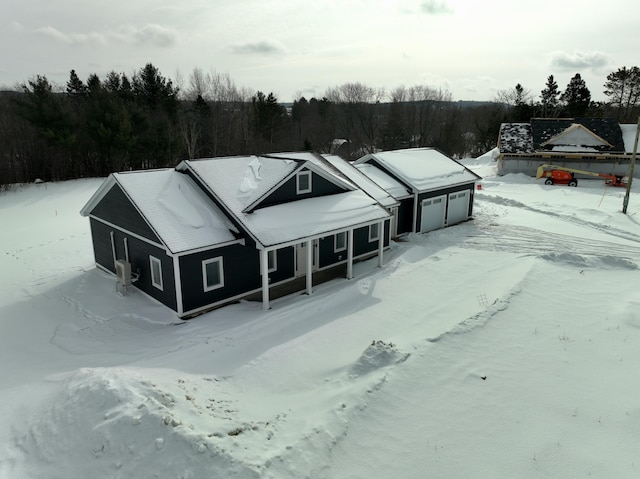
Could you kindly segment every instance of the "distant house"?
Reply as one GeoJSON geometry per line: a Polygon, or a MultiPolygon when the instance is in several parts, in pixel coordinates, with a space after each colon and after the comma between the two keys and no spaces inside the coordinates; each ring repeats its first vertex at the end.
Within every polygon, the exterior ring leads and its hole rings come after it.
{"type": "Polygon", "coordinates": [[[415,148],[380,152],[366,155],[354,162],[355,167],[398,201],[399,205],[391,211],[394,216],[392,223],[392,236],[410,232],[426,232],[468,220],[472,216],[475,185],[480,177],[459,163],[433,148],[415,148]]]}
{"type": "Polygon", "coordinates": [[[353,261],[377,255],[381,265],[383,249],[389,245],[391,215],[378,201],[362,190],[321,155],[293,153],[274,155],[215,158],[183,161],[176,168],[111,174],[82,209],[80,214],[89,217],[95,258],[97,267],[115,274],[122,263],[130,269],[134,286],[174,310],[181,317],[187,317],[261,291],[263,308],[269,308],[269,289],[305,277],[305,291],[311,294],[313,273],[340,265],[346,265],[347,277],[352,277],[353,261]]]}
{"type": "Polygon", "coordinates": [[[614,118],[581,118],[559,119],[532,118],[529,123],[505,123],[501,125],[498,142],[499,155],[498,160],[498,174],[519,173],[535,176],[537,167],[543,163],[547,163],[599,173],[624,174],[628,172],[635,137],[636,125],[619,124],[614,118]]]}

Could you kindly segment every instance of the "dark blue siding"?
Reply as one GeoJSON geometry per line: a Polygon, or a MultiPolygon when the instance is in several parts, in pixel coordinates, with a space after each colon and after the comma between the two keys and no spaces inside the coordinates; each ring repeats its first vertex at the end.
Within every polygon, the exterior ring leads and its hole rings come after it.
{"type": "Polygon", "coordinates": [[[277,269],[269,274],[271,284],[272,283],[277,283],[295,276],[295,248],[293,246],[284,248],[277,251],[277,269]]]}
{"type": "Polygon", "coordinates": [[[283,184],[276,190],[269,195],[259,204],[259,208],[276,205],[307,198],[323,196],[345,192],[346,190],[318,175],[312,171],[311,182],[312,180],[312,190],[309,194],[296,194],[296,177],[295,175],[283,184]]]}
{"type": "Polygon", "coordinates": [[[175,291],[175,284],[172,258],[166,255],[164,250],[132,236],[121,230],[107,225],[91,218],[90,223],[96,263],[115,274],[115,267],[113,259],[111,243],[111,232],[114,232],[114,241],[116,248],[116,259],[125,259],[124,239],[127,238],[129,256],[129,260],[132,266],[132,273],[136,273],[140,276],[133,285],[175,311],[177,310],[177,305],[175,291]],[[150,267],[150,256],[154,256],[162,262],[162,277],[163,289],[161,290],[152,285],[150,267]]]}
{"type": "MultiPolygon", "coordinates": [[[[187,312],[207,307],[258,289],[262,287],[259,252],[253,248],[241,245],[232,245],[224,247],[180,257],[180,269],[183,300],[183,310],[187,312]],[[217,257],[223,257],[224,286],[211,291],[205,292],[202,269],[202,262],[217,257]]],[[[277,269],[269,274],[271,284],[294,277],[293,247],[287,247],[277,252],[277,269]]]]}
{"type": "MultiPolygon", "coordinates": [[[[333,235],[319,239],[319,267],[321,268],[347,260],[347,251],[346,249],[339,252],[335,252],[335,236],[333,235]]],[[[346,243],[346,237],[345,239],[345,245],[346,243]]]]}
{"type": "Polygon", "coordinates": [[[183,302],[183,308],[185,312],[201,308],[256,289],[261,285],[259,265],[259,255],[257,250],[241,245],[231,245],[224,247],[180,257],[180,272],[183,302]],[[202,267],[202,262],[217,257],[223,257],[224,286],[205,293],[204,289],[202,267]]]}
{"type": "Polygon", "coordinates": [[[110,190],[94,208],[91,212],[91,214],[110,223],[117,225],[123,229],[158,243],[162,243],[161,242],[142,217],[118,185],[114,185],[110,190]]]}
{"type": "Polygon", "coordinates": [[[413,231],[413,212],[414,198],[413,197],[401,200],[398,210],[397,229],[397,233],[399,234],[411,232],[413,231]]]}

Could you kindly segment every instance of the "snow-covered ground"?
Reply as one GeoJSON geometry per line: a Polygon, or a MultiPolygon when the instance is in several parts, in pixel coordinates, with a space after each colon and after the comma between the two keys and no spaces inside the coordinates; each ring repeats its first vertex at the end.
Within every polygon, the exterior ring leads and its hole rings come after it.
{"type": "Polygon", "coordinates": [[[520,174],[496,178],[490,157],[465,162],[485,179],[476,195],[475,220],[394,244],[382,269],[373,261],[356,264],[354,280],[339,279],[316,287],[313,295],[294,295],[274,301],[266,313],[260,303],[240,302],[185,322],[140,293],[118,296],[113,278],[94,268],[88,222],[77,213],[102,180],[86,180],[26,186],[0,196],[0,478],[198,478],[211,477],[268,478],[566,478],[571,477],[640,478],[640,290],[638,286],[640,257],[640,188],[633,188],[628,216],[621,213],[624,190],[604,187],[602,180],[581,180],[579,188],[548,186],[520,174]]]}

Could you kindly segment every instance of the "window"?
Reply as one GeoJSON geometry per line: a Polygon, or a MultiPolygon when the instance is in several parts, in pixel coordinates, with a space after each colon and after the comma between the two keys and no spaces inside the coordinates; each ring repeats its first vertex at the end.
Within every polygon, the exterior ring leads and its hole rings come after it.
{"type": "Polygon", "coordinates": [[[151,279],[152,285],[160,290],[163,290],[162,265],[161,261],[157,258],[150,256],[150,261],[151,279]]]}
{"type": "Polygon", "coordinates": [[[277,267],[277,259],[276,250],[270,250],[272,251],[268,251],[267,255],[268,263],[268,272],[276,271],[277,267]]]}
{"type": "Polygon", "coordinates": [[[369,227],[369,242],[373,242],[378,240],[379,238],[379,224],[375,223],[376,224],[371,224],[369,227]]]}
{"type": "Polygon", "coordinates": [[[221,256],[213,259],[202,261],[203,284],[204,290],[206,292],[220,288],[224,286],[223,259],[221,256]]]}
{"type": "Polygon", "coordinates": [[[334,252],[338,252],[346,250],[346,232],[340,232],[342,233],[337,233],[334,238],[335,238],[334,247],[334,252]]]}
{"type": "Polygon", "coordinates": [[[296,189],[297,194],[309,193],[312,191],[311,176],[311,171],[302,171],[297,174],[296,179],[296,185],[297,191],[296,189]]]}

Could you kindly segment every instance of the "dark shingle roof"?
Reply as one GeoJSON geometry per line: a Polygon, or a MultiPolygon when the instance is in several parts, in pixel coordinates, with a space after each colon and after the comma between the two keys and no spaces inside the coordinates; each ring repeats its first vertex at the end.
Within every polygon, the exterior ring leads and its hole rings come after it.
{"type": "Polygon", "coordinates": [[[546,149],[542,145],[551,138],[561,133],[574,124],[580,124],[612,145],[611,148],[604,146],[597,148],[602,151],[611,152],[624,152],[625,148],[619,123],[614,118],[592,118],[558,119],[547,119],[535,118],[531,120],[531,129],[533,141],[533,148],[537,151],[546,149]]]}
{"type": "Polygon", "coordinates": [[[575,124],[580,124],[613,146],[591,147],[600,151],[612,153],[625,151],[622,133],[619,123],[614,118],[577,118],[555,119],[534,118],[528,123],[505,123],[501,125],[499,141],[499,148],[501,153],[529,153],[549,150],[542,145],[550,139],[558,135],[575,124]]]}

